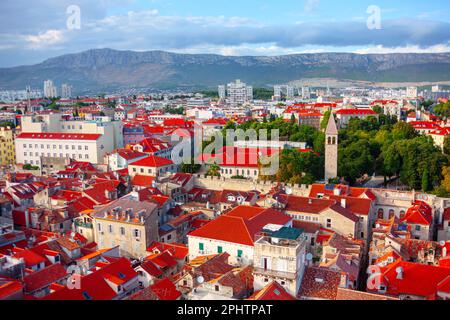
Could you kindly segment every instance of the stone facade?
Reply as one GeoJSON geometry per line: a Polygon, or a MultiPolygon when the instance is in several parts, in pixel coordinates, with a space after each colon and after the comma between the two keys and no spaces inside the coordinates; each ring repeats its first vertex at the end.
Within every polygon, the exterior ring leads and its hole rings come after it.
{"type": "Polygon", "coordinates": [[[335,120],[333,115],[331,115],[326,131],[325,152],[325,181],[327,182],[331,179],[338,177],[338,132],[335,120]]]}

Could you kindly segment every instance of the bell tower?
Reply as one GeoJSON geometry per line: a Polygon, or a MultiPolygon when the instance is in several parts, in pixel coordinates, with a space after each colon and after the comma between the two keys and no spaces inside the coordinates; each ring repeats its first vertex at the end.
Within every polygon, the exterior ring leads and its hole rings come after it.
{"type": "Polygon", "coordinates": [[[330,117],[325,134],[326,134],[325,149],[325,180],[328,184],[329,179],[338,178],[338,132],[336,123],[333,114],[331,114],[330,117]]]}

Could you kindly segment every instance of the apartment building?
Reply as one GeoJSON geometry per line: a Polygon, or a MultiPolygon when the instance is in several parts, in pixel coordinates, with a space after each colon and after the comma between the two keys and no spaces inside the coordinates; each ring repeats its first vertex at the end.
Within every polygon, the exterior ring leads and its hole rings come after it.
{"type": "Polygon", "coordinates": [[[63,120],[62,114],[45,114],[47,115],[29,116],[22,117],[22,133],[18,135],[15,142],[16,162],[22,164],[41,165],[41,157],[54,158],[71,158],[75,160],[99,164],[103,163],[105,154],[123,146],[123,134],[121,122],[111,121],[110,117],[101,117],[88,121],[79,119],[73,120],[63,120]]]}
{"type": "Polygon", "coordinates": [[[158,204],[146,201],[140,201],[132,195],[128,195],[109,204],[100,208],[95,209],[91,215],[93,219],[94,233],[95,242],[98,244],[98,250],[120,246],[121,255],[129,257],[139,258],[147,256],[146,250],[154,241],[158,241],[158,204]]]}
{"type": "Polygon", "coordinates": [[[254,243],[254,290],[257,291],[262,289],[273,282],[277,282],[291,295],[296,296],[300,287],[305,268],[306,256],[306,240],[302,235],[302,231],[292,228],[283,227],[272,230],[264,230],[260,238],[254,243]]]}
{"type": "Polygon", "coordinates": [[[12,129],[10,127],[4,128],[6,127],[1,127],[0,130],[0,165],[4,166],[11,165],[15,163],[15,156],[14,137],[12,129]]]}

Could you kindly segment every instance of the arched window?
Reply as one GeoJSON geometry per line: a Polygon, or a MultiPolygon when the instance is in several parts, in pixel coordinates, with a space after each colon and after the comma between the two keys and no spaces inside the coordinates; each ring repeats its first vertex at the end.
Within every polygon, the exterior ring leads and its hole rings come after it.
{"type": "Polygon", "coordinates": [[[395,212],[392,208],[389,212],[389,219],[391,219],[395,216],[395,212]]]}
{"type": "Polygon", "coordinates": [[[333,137],[332,140],[332,144],[335,145],[336,143],[336,137],[333,137]]]}
{"type": "Polygon", "coordinates": [[[378,211],[378,219],[384,219],[384,211],[381,207],[378,211]]]}
{"type": "Polygon", "coordinates": [[[328,143],[330,146],[331,142],[331,137],[328,137],[328,143]]]}

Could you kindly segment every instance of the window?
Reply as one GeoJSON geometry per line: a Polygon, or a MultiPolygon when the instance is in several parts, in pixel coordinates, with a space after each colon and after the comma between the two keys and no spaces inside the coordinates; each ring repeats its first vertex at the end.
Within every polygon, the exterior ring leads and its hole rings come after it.
{"type": "Polygon", "coordinates": [[[102,228],[100,223],[97,224],[98,228],[98,231],[102,231],[102,228]]]}
{"type": "Polygon", "coordinates": [[[421,226],[420,225],[416,225],[415,230],[417,231],[421,231],[421,226]]]}
{"type": "Polygon", "coordinates": [[[219,255],[221,253],[223,253],[223,247],[219,246],[218,247],[218,251],[219,255]]]}
{"type": "Polygon", "coordinates": [[[242,250],[238,250],[237,253],[238,258],[242,258],[243,254],[243,251],[242,250]]]}
{"type": "Polygon", "coordinates": [[[215,291],[218,292],[220,291],[220,288],[217,284],[215,287],[215,291]]]}
{"type": "Polygon", "coordinates": [[[331,228],[332,226],[332,220],[331,219],[327,219],[327,228],[331,228]]]}
{"type": "Polygon", "coordinates": [[[204,251],[204,244],[203,243],[199,243],[199,249],[200,251],[204,251]]]}
{"type": "Polygon", "coordinates": [[[113,226],[111,225],[109,225],[109,232],[112,233],[113,233],[113,226]]]}
{"type": "Polygon", "coordinates": [[[138,229],[134,229],[134,236],[135,238],[139,238],[140,236],[140,231],[138,229]]]}
{"type": "Polygon", "coordinates": [[[125,234],[125,228],[123,227],[121,227],[120,230],[121,235],[124,236],[125,234]]]}

